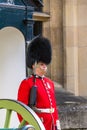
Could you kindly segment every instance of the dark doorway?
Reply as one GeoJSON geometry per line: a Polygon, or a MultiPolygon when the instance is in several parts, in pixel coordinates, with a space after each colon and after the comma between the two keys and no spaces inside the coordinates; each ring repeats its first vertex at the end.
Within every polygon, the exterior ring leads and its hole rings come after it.
{"type": "Polygon", "coordinates": [[[35,21],[33,29],[33,32],[34,36],[41,35],[42,35],[42,22],[36,21],[35,21]]]}

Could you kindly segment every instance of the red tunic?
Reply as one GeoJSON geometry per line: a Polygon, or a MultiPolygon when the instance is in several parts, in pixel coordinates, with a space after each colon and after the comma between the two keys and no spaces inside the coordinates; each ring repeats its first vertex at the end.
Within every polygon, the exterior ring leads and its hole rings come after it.
{"type": "MultiPolygon", "coordinates": [[[[56,128],[52,129],[54,128],[51,128],[56,126],[56,121],[59,120],[58,113],[58,111],[56,105],[54,90],[54,85],[53,83],[49,78],[45,77],[44,78],[40,79],[42,78],[36,78],[36,82],[35,83],[37,87],[37,94],[36,105],[35,107],[43,109],[48,108],[54,108],[54,112],[52,113],[37,113],[37,114],[42,121],[46,129],[47,130],[56,130],[56,128]]],[[[31,88],[33,85],[33,76],[30,77],[22,81],[19,88],[18,93],[18,100],[26,104],[27,106],[29,101],[29,96],[31,88]]]]}

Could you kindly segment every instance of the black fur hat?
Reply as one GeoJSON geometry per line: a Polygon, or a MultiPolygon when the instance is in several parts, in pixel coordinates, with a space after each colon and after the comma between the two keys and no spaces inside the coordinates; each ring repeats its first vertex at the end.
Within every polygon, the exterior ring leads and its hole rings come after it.
{"type": "Polygon", "coordinates": [[[31,41],[31,44],[30,42],[28,47],[27,54],[27,60],[26,58],[27,62],[27,66],[30,68],[32,68],[32,66],[35,62],[39,63],[37,62],[42,62],[46,64],[49,64],[51,61],[52,55],[52,51],[50,41],[46,38],[40,36],[35,38],[31,41]]]}

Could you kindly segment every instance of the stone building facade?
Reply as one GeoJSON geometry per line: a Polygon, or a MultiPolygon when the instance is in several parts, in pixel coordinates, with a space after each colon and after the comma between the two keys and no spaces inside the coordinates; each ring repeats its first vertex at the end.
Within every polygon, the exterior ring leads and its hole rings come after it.
{"type": "MultiPolygon", "coordinates": [[[[39,26],[39,29],[41,29],[42,35],[49,38],[51,40],[53,53],[52,60],[52,61],[48,68],[48,75],[52,80],[57,82],[63,86],[67,91],[73,92],[76,96],[80,95],[81,96],[87,96],[87,91],[86,93],[87,85],[87,79],[86,81],[87,73],[87,61],[86,57],[87,51],[87,19],[86,15],[87,9],[87,0],[44,0],[42,1],[44,5],[42,9],[42,13],[38,13],[37,10],[33,13],[33,20],[37,22],[41,22],[42,26],[39,26]]],[[[25,41],[23,34],[15,28],[13,28],[12,31],[5,31],[4,33],[8,32],[7,33],[5,37],[5,35],[2,34],[3,28],[0,32],[0,38],[1,36],[0,42],[0,46],[2,43],[3,49],[7,43],[6,37],[11,41],[8,42],[9,46],[10,45],[14,44],[16,42],[18,45],[19,41],[21,41],[20,43],[25,42],[24,39],[25,41]],[[15,38],[16,32],[14,36],[9,32],[13,31],[14,33],[15,31],[19,32],[19,40],[15,41],[15,38]],[[8,38],[8,34],[9,36],[11,38],[8,38]],[[21,34],[22,38],[20,36],[21,34]],[[2,40],[4,39],[5,41],[2,40]],[[20,40],[23,39],[22,41],[20,40]]],[[[22,61],[23,66],[21,69],[25,71],[21,72],[23,75],[20,79],[20,80],[25,77],[25,72],[26,74],[24,67],[26,68],[24,63],[25,59],[24,56],[22,60],[21,62],[18,59],[19,65],[22,61]]],[[[38,34],[38,29],[37,25],[38,24],[34,25],[35,32],[34,33],[38,34]]],[[[25,48],[24,48],[23,52],[18,51],[18,56],[19,54],[20,57],[19,52],[23,55],[25,50],[25,48]]],[[[0,66],[0,72],[2,72],[3,65],[4,61],[1,68],[0,66]]],[[[3,53],[2,48],[0,50],[0,54],[3,53]]],[[[1,54],[0,57],[0,61],[3,59],[1,54]]],[[[3,80],[1,80],[2,82],[1,86],[3,86],[3,80]]],[[[3,74],[3,78],[4,80],[4,76],[6,72],[3,74]]],[[[1,77],[0,79],[2,79],[2,74],[1,73],[1,77]]],[[[19,82],[18,80],[18,84],[16,86],[18,87],[19,82]]],[[[16,43],[14,47],[17,47],[16,43]]],[[[24,45],[23,43],[23,47],[26,47],[24,45]]],[[[10,74],[9,72],[9,76],[10,78],[10,74]]],[[[21,25],[20,28],[22,28],[21,25]]],[[[13,63],[12,60],[11,63],[13,63]]],[[[7,69],[7,64],[6,67],[7,69]]],[[[3,91],[4,93],[4,88],[3,91]]]]}
{"type": "Polygon", "coordinates": [[[43,22],[43,35],[47,37],[51,40],[52,44],[53,52],[53,57],[51,65],[49,68],[49,74],[51,78],[61,84],[67,90],[74,93],[77,97],[79,95],[83,96],[87,96],[87,91],[86,93],[87,85],[87,57],[86,59],[87,51],[87,19],[86,15],[87,11],[87,0],[43,0],[44,5],[43,12],[47,13],[49,15],[49,19],[47,21],[43,22]]]}

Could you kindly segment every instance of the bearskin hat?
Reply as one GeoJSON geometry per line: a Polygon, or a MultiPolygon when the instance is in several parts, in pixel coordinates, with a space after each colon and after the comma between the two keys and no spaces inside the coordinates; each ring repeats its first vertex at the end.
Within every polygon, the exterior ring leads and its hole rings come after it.
{"type": "Polygon", "coordinates": [[[35,62],[39,63],[37,62],[42,62],[48,65],[51,61],[52,53],[51,44],[49,40],[47,38],[39,36],[39,37],[34,38],[29,44],[28,47],[27,53],[27,57],[26,62],[27,60],[27,66],[30,68],[32,68],[32,65],[36,63],[35,62]]]}

